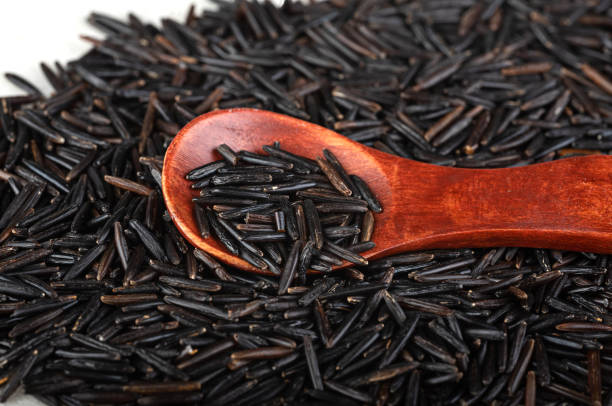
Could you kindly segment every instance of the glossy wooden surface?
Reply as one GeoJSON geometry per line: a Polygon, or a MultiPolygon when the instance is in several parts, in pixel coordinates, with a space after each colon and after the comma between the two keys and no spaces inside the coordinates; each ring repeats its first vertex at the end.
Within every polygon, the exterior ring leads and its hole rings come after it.
{"type": "Polygon", "coordinates": [[[235,150],[261,151],[261,146],[279,140],[283,149],[312,158],[322,154],[322,148],[328,148],[338,157],[349,173],[355,173],[365,180],[383,204],[383,213],[375,215],[376,226],[372,238],[377,247],[362,254],[369,259],[410,250],[443,248],[515,246],[612,253],[612,156],[595,156],[566,159],[523,167],[502,169],[464,169],[435,166],[393,156],[362,145],[325,128],[277,113],[250,109],[217,110],[196,118],[179,132],[168,149],[165,157],[162,182],[164,198],[170,215],[183,236],[193,245],[206,251],[225,263],[247,270],[256,271],[253,267],[226,251],[214,238],[201,239],[194,219],[191,199],[198,194],[183,177],[192,169],[219,158],[213,150],[218,144],[225,143],[235,150]]]}

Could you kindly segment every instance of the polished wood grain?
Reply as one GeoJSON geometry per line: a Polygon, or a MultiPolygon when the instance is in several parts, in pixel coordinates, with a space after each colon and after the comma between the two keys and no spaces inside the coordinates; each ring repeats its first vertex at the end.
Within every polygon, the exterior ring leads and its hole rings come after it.
{"type": "Polygon", "coordinates": [[[235,150],[261,151],[261,146],[279,140],[283,149],[314,159],[326,147],[338,157],[349,173],[355,173],[365,180],[381,201],[384,211],[375,216],[376,225],[372,240],[377,244],[375,248],[363,254],[366,258],[375,258],[410,250],[441,248],[519,246],[605,253],[612,253],[612,156],[579,157],[515,168],[499,169],[464,169],[435,166],[393,156],[352,141],[328,129],[280,114],[252,109],[218,110],[198,117],[180,131],[169,147],[165,156],[162,181],[163,193],[169,214],[184,237],[193,245],[211,254],[223,262],[246,270],[257,271],[254,267],[227,252],[214,238],[202,239],[195,224],[191,199],[198,194],[183,177],[192,169],[219,158],[213,150],[218,144],[225,143],[235,150]]]}

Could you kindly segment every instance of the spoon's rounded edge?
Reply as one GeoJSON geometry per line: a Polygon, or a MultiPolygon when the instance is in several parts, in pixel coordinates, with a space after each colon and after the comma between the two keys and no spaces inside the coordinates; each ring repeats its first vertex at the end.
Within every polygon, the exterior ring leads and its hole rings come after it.
{"type": "MultiPolygon", "coordinates": [[[[343,161],[352,154],[364,152],[362,162],[345,162],[349,166],[354,166],[349,172],[366,167],[371,168],[376,184],[370,185],[383,204],[390,201],[392,197],[381,167],[373,155],[388,155],[380,151],[372,150],[322,126],[282,114],[269,111],[250,108],[234,108],[236,109],[217,110],[198,116],[182,128],[173,139],[166,152],[162,174],[162,190],[168,213],[179,231],[191,245],[206,252],[225,264],[248,271],[266,275],[274,275],[274,273],[256,268],[244,260],[228,252],[224,246],[214,238],[202,238],[195,223],[191,198],[198,196],[197,192],[190,188],[191,182],[184,179],[188,171],[220,157],[214,151],[215,145],[201,154],[193,154],[193,150],[185,151],[185,141],[196,144],[194,140],[202,137],[202,132],[213,128],[219,133],[227,132],[230,139],[224,139],[220,142],[250,144],[254,133],[245,131],[244,118],[251,119],[259,133],[254,136],[258,139],[256,152],[261,152],[261,146],[266,143],[271,143],[278,138],[279,129],[283,129],[284,142],[293,141],[293,145],[285,143],[285,149],[298,154],[308,156],[304,150],[299,149],[300,144],[311,150],[309,142],[311,136],[323,134],[326,142],[325,148],[331,149],[343,161]],[[286,133],[291,133],[291,137],[287,137],[286,133]],[[203,159],[202,154],[210,159],[203,159]],[[213,120],[217,116],[219,121],[213,120]],[[182,165],[176,162],[181,161],[182,165]]],[[[379,247],[360,254],[366,257],[378,257],[379,247]]],[[[349,262],[343,261],[342,265],[332,267],[333,271],[351,266],[349,262]]],[[[376,241],[376,237],[384,228],[376,227],[371,240],[376,241]]],[[[316,274],[321,273],[310,269],[308,273],[316,274]]],[[[317,150],[317,154],[321,154],[322,150],[317,150]]]]}
{"type": "Polygon", "coordinates": [[[229,253],[212,237],[204,239],[191,229],[185,218],[192,216],[193,210],[192,206],[187,207],[188,216],[183,217],[180,212],[187,208],[177,205],[178,201],[171,198],[173,190],[186,189],[193,198],[198,194],[190,188],[190,182],[185,179],[186,171],[182,174],[179,166],[169,164],[175,162],[178,147],[182,139],[192,134],[194,129],[203,121],[217,115],[245,111],[256,111],[265,113],[265,111],[247,108],[236,108],[238,109],[217,110],[198,116],[183,127],[173,139],[166,151],[163,163],[162,178],[162,189],[164,200],[169,214],[174,224],[181,234],[191,245],[204,251],[226,264],[248,271],[273,276],[272,272],[262,270],[255,267],[240,258],[229,253]],[[174,187],[177,183],[181,184],[178,189],[174,187]]]}

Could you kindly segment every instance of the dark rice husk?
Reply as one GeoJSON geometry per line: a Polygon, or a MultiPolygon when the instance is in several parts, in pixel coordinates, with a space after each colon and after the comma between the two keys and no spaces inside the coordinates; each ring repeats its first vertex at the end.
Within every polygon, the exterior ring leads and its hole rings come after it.
{"type": "Polygon", "coordinates": [[[310,3],[216,2],[216,10],[198,14],[191,9],[184,21],[164,19],[158,28],[131,15],[124,21],[93,12],[88,21],[104,34],[83,57],[67,63],[41,66],[55,92],[47,96],[17,74],[7,78],[28,94],[0,97],[0,330],[0,400],[7,400],[22,382],[26,391],[51,404],[117,403],[136,404],[349,404],[364,403],[420,405],[465,404],[609,404],[612,397],[611,273],[608,255],[522,248],[452,249],[397,255],[363,264],[355,254],[368,245],[353,229],[368,229],[378,203],[357,179],[339,169],[331,153],[322,152],[335,185],[322,189],[322,173],[302,181],[282,178],[290,166],[300,176],[320,170],[317,162],[282,152],[282,145],[264,147],[265,155],[220,149],[219,163],[191,174],[198,188],[211,190],[198,204],[217,206],[199,213],[201,234],[222,234],[229,249],[257,263],[259,249],[278,276],[247,274],[225,266],[186,243],[171,222],[162,204],[160,185],[164,152],[176,132],[195,116],[217,108],[252,107],[281,112],[331,128],[356,141],[395,155],[440,165],[475,168],[519,166],[573,156],[609,153],[612,117],[611,2],[535,1],[339,1],[310,3]],[[257,244],[235,238],[215,209],[232,210],[255,204],[259,198],[275,203],[280,211],[246,213],[242,233],[286,233],[297,254],[276,241],[257,244]],[[277,184],[253,194],[236,192],[236,161],[266,165],[249,179],[277,184]],[[306,276],[306,265],[325,271],[342,257],[357,262],[348,271],[306,276]],[[296,266],[283,266],[289,255],[296,266]]]}

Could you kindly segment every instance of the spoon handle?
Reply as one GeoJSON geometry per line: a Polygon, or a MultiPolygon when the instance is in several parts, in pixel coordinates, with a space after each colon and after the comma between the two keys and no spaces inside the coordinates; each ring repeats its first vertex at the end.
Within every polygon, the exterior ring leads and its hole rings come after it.
{"type": "Polygon", "coordinates": [[[505,246],[534,247],[608,253],[612,253],[612,156],[591,156],[566,159],[522,167],[489,170],[475,169],[442,168],[407,160],[395,160],[395,176],[391,177],[393,196],[391,209],[400,214],[390,226],[396,230],[385,230],[386,236],[397,232],[396,238],[404,242],[392,250],[397,252],[408,249],[456,247],[488,247],[505,246]]]}

